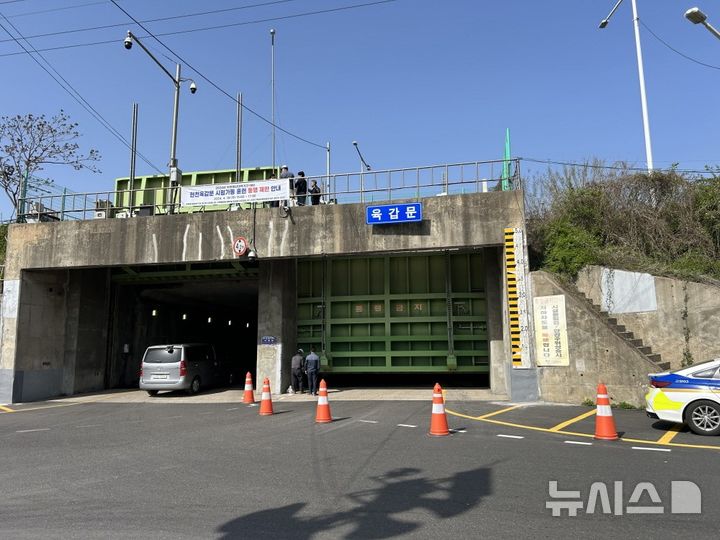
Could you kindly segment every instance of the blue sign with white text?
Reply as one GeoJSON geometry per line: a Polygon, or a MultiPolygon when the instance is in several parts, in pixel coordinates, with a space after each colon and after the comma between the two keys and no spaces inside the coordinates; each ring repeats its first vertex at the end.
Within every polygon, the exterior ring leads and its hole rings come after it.
{"type": "Polygon", "coordinates": [[[370,206],[366,207],[366,224],[386,224],[397,223],[418,222],[422,221],[422,203],[416,201],[415,203],[393,204],[388,205],[370,206]]]}

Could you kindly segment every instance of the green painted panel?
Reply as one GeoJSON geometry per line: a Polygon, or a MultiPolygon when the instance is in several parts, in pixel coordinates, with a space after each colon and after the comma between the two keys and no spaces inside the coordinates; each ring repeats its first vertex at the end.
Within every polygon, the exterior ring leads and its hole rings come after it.
{"type": "Polygon", "coordinates": [[[371,258],[369,261],[369,283],[370,287],[369,294],[374,295],[384,295],[385,293],[384,264],[385,262],[383,258],[371,258]]]}
{"type": "Polygon", "coordinates": [[[392,257],[389,261],[389,279],[390,289],[388,292],[391,294],[401,294],[408,293],[407,259],[406,257],[392,257]]]}
{"type": "Polygon", "coordinates": [[[446,270],[446,264],[445,257],[441,255],[437,255],[428,257],[429,267],[429,292],[445,294],[445,290],[446,282],[445,278],[446,270]]]}
{"type": "Polygon", "coordinates": [[[350,259],[349,264],[350,294],[354,296],[360,296],[369,294],[369,268],[368,259],[364,258],[357,259],[350,259]]]}
{"type": "Polygon", "coordinates": [[[338,371],[382,372],[387,371],[438,371],[487,372],[489,364],[484,258],[481,252],[468,253],[327,259],[298,262],[298,342],[315,344],[320,336],[330,369],[338,371]]]}
{"type": "MultiPolygon", "coordinates": [[[[349,267],[350,261],[347,259],[338,259],[332,261],[331,268],[331,294],[334,296],[342,296],[351,295],[350,290],[349,267]]],[[[326,262],[330,265],[330,260],[326,262]]]]}
{"type": "MultiPolygon", "coordinates": [[[[169,201],[170,191],[168,191],[170,184],[168,175],[153,175],[149,176],[136,176],[133,186],[135,191],[132,205],[143,206],[165,205],[169,201]]],[[[236,181],[236,170],[199,171],[183,173],[180,182],[182,186],[190,186],[231,183],[236,181]]],[[[115,182],[115,193],[113,205],[118,208],[130,206],[129,178],[117,178],[115,182]]],[[[257,167],[248,169],[241,169],[239,181],[256,181],[268,179],[273,172],[272,167],[257,167]]],[[[215,205],[206,207],[206,210],[212,209],[217,210],[227,209],[228,205],[215,205]]],[[[156,212],[163,213],[165,208],[155,208],[156,212]]],[[[251,208],[250,204],[243,203],[242,208],[251,208]]],[[[187,209],[180,209],[180,212],[186,212],[191,210],[187,209]]]]}

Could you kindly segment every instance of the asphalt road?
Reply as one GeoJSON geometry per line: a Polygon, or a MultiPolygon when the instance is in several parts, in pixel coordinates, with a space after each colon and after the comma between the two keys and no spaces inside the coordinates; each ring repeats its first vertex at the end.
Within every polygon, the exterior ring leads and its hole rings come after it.
{"type": "MultiPolygon", "coordinates": [[[[450,427],[458,431],[447,437],[429,437],[430,402],[331,402],[334,423],[314,425],[315,402],[275,402],[275,416],[259,417],[258,408],[228,403],[176,403],[165,399],[160,403],[89,403],[0,414],[0,537],[5,538],[387,538],[638,538],[717,538],[719,451],[710,449],[636,445],[624,441],[609,442],[474,420],[508,406],[474,402],[448,402],[448,408],[465,416],[448,415],[450,427]],[[672,514],[671,481],[693,481],[702,491],[702,514],[672,514]],[[551,480],[562,491],[580,491],[581,509],[576,517],[554,517],[547,505],[551,480]],[[594,513],[588,513],[589,490],[596,481],[608,486],[607,514],[603,514],[602,496],[597,498],[594,513]],[[651,482],[662,502],[654,505],[648,490],[632,505],[629,500],[640,482],[651,482]],[[631,514],[626,508],[651,505],[664,511],[659,514],[631,514]]],[[[569,407],[538,407],[497,413],[491,419],[507,418],[508,425],[522,421],[546,429],[578,414],[569,407]]],[[[639,411],[623,411],[625,423],[655,429],[639,411]]],[[[577,422],[580,432],[591,418],[577,422]]],[[[704,444],[708,438],[692,439],[704,444]]]]}

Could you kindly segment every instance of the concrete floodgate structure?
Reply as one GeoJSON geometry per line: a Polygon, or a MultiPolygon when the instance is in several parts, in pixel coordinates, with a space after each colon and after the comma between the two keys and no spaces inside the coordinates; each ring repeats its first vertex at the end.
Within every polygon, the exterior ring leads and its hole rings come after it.
{"type": "MultiPolygon", "coordinates": [[[[496,399],[577,404],[592,398],[598,382],[606,383],[612,400],[642,407],[648,374],[679,366],[685,357],[720,355],[718,288],[593,267],[583,272],[575,286],[544,272],[527,273],[525,264],[523,191],[502,189],[506,181],[485,179],[477,172],[484,166],[492,179],[492,162],[469,163],[474,172],[463,174],[464,164],[438,167],[442,181],[421,185],[422,169],[385,171],[387,186],[370,191],[335,190],[347,203],[273,208],[241,204],[169,211],[167,177],[143,177],[141,190],[129,198],[125,179],[118,180],[118,192],[83,195],[86,205],[68,211],[64,200],[33,203],[28,222],[9,226],[1,320],[0,405],[120,388],[137,388],[142,354],[150,344],[211,343],[219,356],[232,362],[237,382],[249,371],[256,385],[268,376],[273,394],[283,393],[291,383],[290,359],[298,348],[319,352],[322,376],[333,386],[364,387],[372,377],[425,392],[435,384],[496,399]],[[368,225],[368,198],[379,201],[422,203],[422,221],[368,225]],[[254,256],[235,254],[240,237],[254,256]],[[48,207],[76,213],[73,222],[48,207]]],[[[232,170],[183,174],[199,186],[232,179],[232,170]]],[[[269,178],[267,167],[244,172],[244,181],[269,178]]],[[[350,187],[350,174],[318,179],[324,188],[344,178],[350,187]]],[[[359,393],[356,399],[379,395],[371,390],[359,393]]],[[[510,187],[520,185],[516,171],[510,187]]]]}
{"type": "Polygon", "coordinates": [[[536,369],[512,370],[513,342],[508,321],[508,293],[503,250],[506,228],[524,229],[523,191],[487,191],[412,198],[422,203],[422,222],[384,225],[366,225],[366,202],[293,207],[286,213],[271,208],[139,216],[128,219],[97,219],[13,224],[9,229],[2,312],[2,348],[0,358],[0,403],[24,402],[105,389],[136,387],[141,356],[147,346],[157,344],[208,342],[234,362],[239,376],[250,370],[256,383],[268,376],[275,394],[286,390],[290,382],[290,358],[297,348],[317,347],[324,377],[377,374],[425,376],[429,388],[437,379],[458,381],[480,375],[478,386],[490,387],[494,396],[517,399],[538,399],[536,369]],[[250,240],[257,257],[236,256],[233,247],[238,236],[250,240]]]}

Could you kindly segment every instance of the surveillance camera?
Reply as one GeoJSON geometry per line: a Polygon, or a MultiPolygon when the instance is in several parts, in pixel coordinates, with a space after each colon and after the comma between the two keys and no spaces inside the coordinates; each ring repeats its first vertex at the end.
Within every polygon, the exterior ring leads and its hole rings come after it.
{"type": "Polygon", "coordinates": [[[248,256],[247,254],[249,260],[252,261],[256,260],[257,258],[257,254],[252,248],[250,251],[249,249],[248,256]]]}
{"type": "Polygon", "coordinates": [[[191,94],[195,94],[197,90],[197,86],[196,86],[195,82],[191,82],[190,86],[190,90],[191,94]]]}
{"type": "Polygon", "coordinates": [[[124,39],[124,47],[129,50],[132,48],[132,40],[129,36],[124,39]]]}

